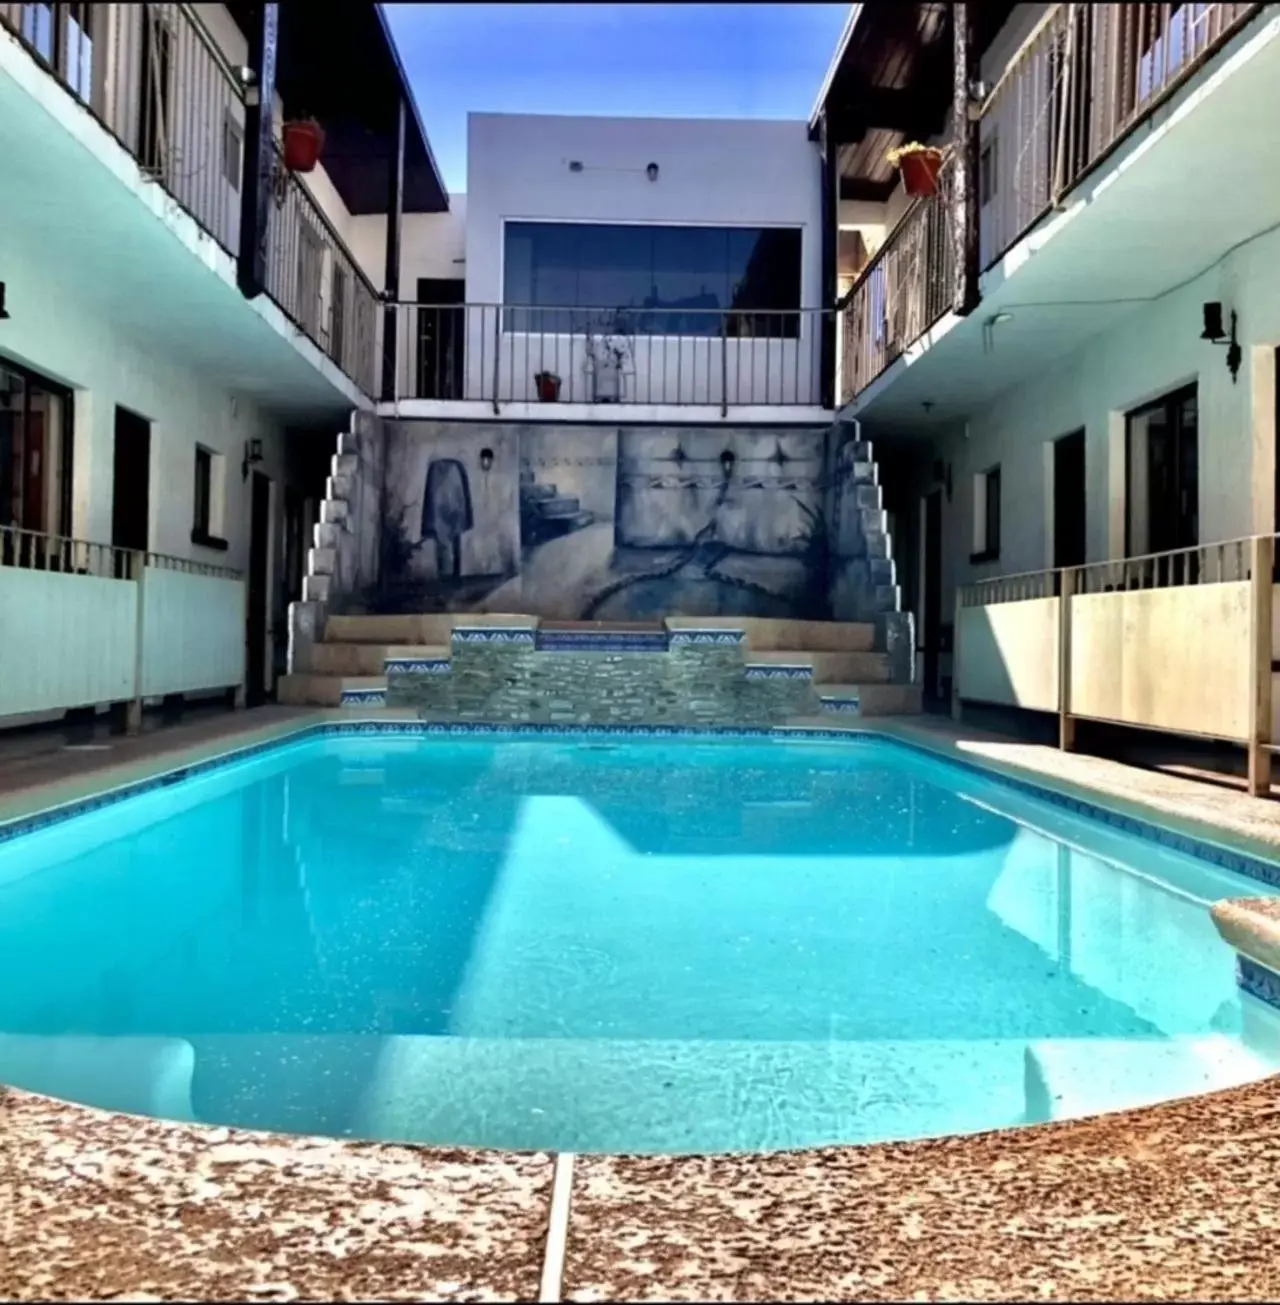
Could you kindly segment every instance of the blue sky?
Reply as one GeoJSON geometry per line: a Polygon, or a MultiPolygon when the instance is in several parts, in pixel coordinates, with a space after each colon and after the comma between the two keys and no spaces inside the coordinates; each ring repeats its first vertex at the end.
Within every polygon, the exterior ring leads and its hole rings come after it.
{"type": "Polygon", "coordinates": [[[529,4],[387,4],[386,12],[448,190],[465,191],[465,126],[467,111],[488,111],[633,116],[807,118],[848,13],[849,4],[529,4]]]}

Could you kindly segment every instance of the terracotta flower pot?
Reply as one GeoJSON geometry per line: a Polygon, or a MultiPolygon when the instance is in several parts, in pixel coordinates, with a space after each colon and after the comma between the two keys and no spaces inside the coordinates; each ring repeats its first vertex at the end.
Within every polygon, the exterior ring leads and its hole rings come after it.
{"type": "Polygon", "coordinates": [[[943,157],[941,151],[936,149],[929,149],[903,155],[898,162],[905,190],[909,195],[917,197],[931,196],[938,192],[938,179],[943,157]]]}
{"type": "Polygon", "coordinates": [[[558,401],[561,384],[561,378],[557,375],[547,372],[536,373],[534,378],[537,389],[538,397],[541,402],[554,402],[558,401]]]}
{"type": "Polygon", "coordinates": [[[291,172],[308,173],[314,169],[323,147],[325,136],[322,128],[313,119],[285,123],[283,130],[283,138],[285,167],[291,172]]]}

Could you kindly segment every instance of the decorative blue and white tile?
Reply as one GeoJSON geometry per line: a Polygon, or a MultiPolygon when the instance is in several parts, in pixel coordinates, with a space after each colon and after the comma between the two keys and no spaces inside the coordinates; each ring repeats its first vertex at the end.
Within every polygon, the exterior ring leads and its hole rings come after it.
{"type": "Polygon", "coordinates": [[[451,672],[452,664],[449,658],[403,658],[397,657],[384,659],[384,670],[387,674],[426,675],[445,675],[451,672]]]}
{"type": "Polygon", "coordinates": [[[741,630],[721,629],[682,629],[670,632],[669,640],[671,647],[700,646],[724,646],[741,644],[745,639],[745,632],[741,630]]]}
{"type": "Polygon", "coordinates": [[[452,632],[452,641],[456,643],[473,644],[521,645],[533,646],[535,640],[534,627],[455,627],[452,632]]]}
{"type": "Polygon", "coordinates": [[[360,706],[367,707],[376,706],[381,707],[386,705],[386,689],[343,689],[341,696],[341,706],[346,707],[353,707],[360,706]]]}
{"type": "Polygon", "coordinates": [[[746,679],[751,681],[774,680],[812,680],[812,667],[807,665],[790,665],[774,663],[764,663],[762,664],[747,664],[744,669],[746,679]]]}
{"type": "Polygon", "coordinates": [[[578,631],[539,631],[536,638],[536,646],[539,651],[556,652],[599,652],[603,653],[644,652],[666,653],[668,646],[666,632],[641,633],[578,631]]]}
{"type": "Polygon", "coordinates": [[[1237,954],[1237,977],[1240,988],[1245,992],[1280,1010],[1280,975],[1265,966],[1242,954],[1237,954]]]}
{"type": "Polygon", "coordinates": [[[825,714],[851,715],[860,716],[860,702],[858,697],[854,696],[847,697],[820,697],[820,711],[825,714]]]}

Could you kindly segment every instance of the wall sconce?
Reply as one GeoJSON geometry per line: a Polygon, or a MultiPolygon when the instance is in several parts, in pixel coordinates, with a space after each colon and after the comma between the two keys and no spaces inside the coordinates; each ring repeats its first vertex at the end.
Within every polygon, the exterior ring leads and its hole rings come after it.
{"type": "Polygon", "coordinates": [[[936,485],[942,486],[945,491],[946,501],[950,502],[952,498],[952,465],[939,459],[933,462],[933,479],[936,485]]]}
{"type": "Polygon", "coordinates": [[[1226,362],[1234,384],[1237,380],[1238,373],[1242,362],[1242,350],[1237,339],[1237,315],[1234,309],[1230,314],[1230,335],[1224,330],[1222,303],[1217,301],[1208,301],[1203,304],[1203,328],[1200,338],[1208,342],[1225,345],[1227,349],[1226,362]]]}
{"type": "Polygon", "coordinates": [[[263,461],[262,441],[259,437],[245,441],[244,456],[242,462],[242,480],[247,480],[250,467],[263,461]]]}
{"type": "Polygon", "coordinates": [[[726,448],[720,455],[720,462],[725,479],[731,478],[736,461],[736,454],[730,449],[726,448]]]}
{"type": "Polygon", "coordinates": [[[655,162],[650,162],[647,166],[646,173],[650,182],[656,182],[659,175],[659,165],[655,162]]]}
{"type": "Polygon", "coordinates": [[[581,173],[584,169],[584,165],[581,160],[571,160],[568,164],[569,170],[574,173],[581,173]]]}
{"type": "Polygon", "coordinates": [[[480,450],[479,457],[479,465],[481,470],[486,473],[491,469],[494,459],[494,454],[491,448],[485,447],[480,450]]]}
{"type": "Polygon", "coordinates": [[[6,307],[6,286],[4,282],[0,282],[0,320],[8,320],[11,316],[6,307]]]}

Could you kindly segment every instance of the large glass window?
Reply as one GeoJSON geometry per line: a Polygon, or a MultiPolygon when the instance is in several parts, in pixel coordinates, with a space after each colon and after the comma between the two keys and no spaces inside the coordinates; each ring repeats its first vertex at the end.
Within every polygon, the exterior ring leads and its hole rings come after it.
{"type": "Polygon", "coordinates": [[[505,227],[504,286],[508,330],[568,333],[581,331],[608,315],[609,327],[637,334],[752,335],[794,338],[798,335],[801,273],[801,232],[799,228],[736,228],[644,225],[510,222],[505,227]]]}
{"type": "Polygon", "coordinates": [[[9,527],[44,534],[67,534],[69,526],[71,479],[71,399],[67,392],[0,360],[0,528],[9,527]]]}

